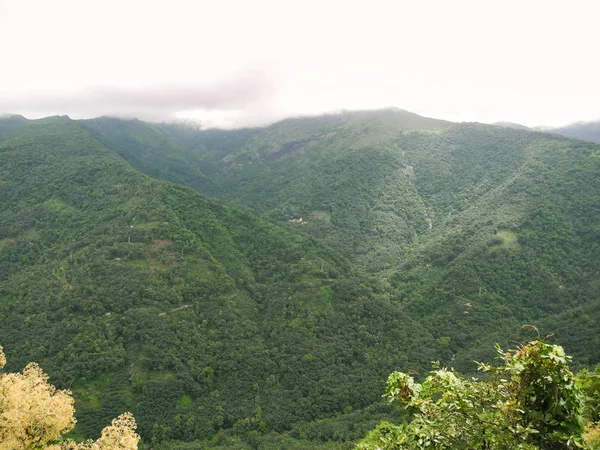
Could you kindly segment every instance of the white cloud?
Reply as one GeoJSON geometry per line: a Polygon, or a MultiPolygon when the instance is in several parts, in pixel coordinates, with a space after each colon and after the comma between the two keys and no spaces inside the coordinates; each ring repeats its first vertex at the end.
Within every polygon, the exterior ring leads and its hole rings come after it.
{"type": "Polygon", "coordinates": [[[430,116],[459,120],[508,120],[530,125],[556,125],[572,121],[600,119],[600,68],[596,60],[597,27],[595,22],[600,10],[594,1],[520,1],[424,0],[418,1],[258,0],[252,1],[113,0],[95,1],[68,0],[0,0],[0,54],[3,62],[0,74],[0,111],[36,116],[54,113],[85,117],[101,114],[127,114],[143,118],[196,117],[227,126],[254,124],[297,113],[315,113],[329,110],[396,106],[430,116]]]}

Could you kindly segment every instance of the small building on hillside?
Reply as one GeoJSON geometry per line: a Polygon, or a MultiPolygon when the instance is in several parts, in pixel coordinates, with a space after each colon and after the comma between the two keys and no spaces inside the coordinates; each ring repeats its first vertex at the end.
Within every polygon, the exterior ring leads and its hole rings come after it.
{"type": "Polygon", "coordinates": [[[288,222],[293,223],[302,224],[306,224],[307,222],[302,219],[304,218],[300,217],[299,219],[292,219],[288,220],[288,222]]]}

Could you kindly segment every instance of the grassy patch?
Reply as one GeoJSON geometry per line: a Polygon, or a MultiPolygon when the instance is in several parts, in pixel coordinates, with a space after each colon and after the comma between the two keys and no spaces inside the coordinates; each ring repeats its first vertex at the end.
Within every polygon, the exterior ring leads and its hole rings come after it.
{"type": "Polygon", "coordinates": [[[171,380],[175,378],[175,373],[170,371],[162,371],[158,372],[152,372],[148,374],[148,380],[163,382],[171,380]]]}
{"type": "Polygon", "coordinates": [[[316,221],[326,223],[330,223],[331,221],[331,215],[329,212],[323,211],[312,211],[310,217],[310,219],[316,221]]]}
{"type": "Polygon", "coordinates": [[[331,301],[335,300],[335,294],[332,288],[328,286],[323,286],[319,288],[324,297],[326,301],[331,301]]]}
{"type": "Polygon", "coordinates": [[[97,410],[101,408],[101,398],[107,390],[111,380],[111,375],[105,374],[85,386],[82,385],[72,388],[77,400],[86,405],[86,407],[97,410]]]}
{"type": "Polygon", "coordinates": [[[64,202],[58,199],[48,199],[44,204],[44,206],[50,210],[54,211],[59,212],[63,210],[69,206],[64,202]]]}
{"type": "Polygon", "coordinates": [[[151,222],[135,223],[135,227],[140,229],[149,230],[156,228],[161,226],[168,225],[168,222],[160,221],[149,221],[151,222]]]}
{"type": "Polygon", "coordinates": [[[188,408],[192,406],[192,400],[190,396],[183,394],[185,395],[181,395],[178,400],[179,406],[183,407],[184,408],[188,408]]]}
{"type": "Polygon", "coordinates": [[[2,251],[2,249],[12,244],[17,240],[13,238],[6,238],[4,239],[0,239],[0,251],[2,251]]]}
{"type": "Polygon", "coordinates": [[[35,240],[39,238],[40,236],[40,234],[38,230],[34,229],[29,229],[23,233],[23,237],[24,237],[29,240],[35,240]]]}
{"type": "Polygon", "coordinates": [[[499,230],[490,240],[488,244],[490,251],[497,251],[501,249],[514,249],[518,248],[517,233],[507,230],[499,230]]]}
{"type": "Polygon", "coordinates": [[[128,261],[131,264],[137,267],[143,268],[147,268],[150,267],[150,264],[148,260],[146,259],[133,259],[128,261]]]}

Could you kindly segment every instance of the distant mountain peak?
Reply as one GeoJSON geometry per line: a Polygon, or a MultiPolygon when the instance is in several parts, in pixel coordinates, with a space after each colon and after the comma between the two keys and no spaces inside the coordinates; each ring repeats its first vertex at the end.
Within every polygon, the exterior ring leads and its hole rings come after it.
{"type": "Polygon", "coordinates": [[[600,120],[596,121],[586,121],[576,122],[563,127],[551,128],[544,130],[549,132],[562,135],[568,137],[575,138],[600,143],[600,120]]]}
{"type": "Polygon", "coordinates": [[[26,121],[27,119],[23,116],[19,114],[3,114],[5,115],[0,115],[0,120],[11,121],[15,122],[20,121],[26,121]]]}

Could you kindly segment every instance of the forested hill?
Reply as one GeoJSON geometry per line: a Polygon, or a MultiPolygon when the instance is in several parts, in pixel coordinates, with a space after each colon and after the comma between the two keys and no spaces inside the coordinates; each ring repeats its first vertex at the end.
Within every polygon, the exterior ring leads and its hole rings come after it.
{"type": "Polygon", "coordinates": [[[176,125],[153,126],[169,136],[198,166],[219,188],[220,197],[249,206],[276,221],[344,253],[353,263],[371,273],[414,318],[424,324],[446,349],[445,358],[466,371],[472,360],[489,358],[493,352],[478,354],[514,333],[522,323],[534,322],[545,331],[556,332],[558,340],[583,363],[600,361],[594,324],[600,317],[598,306],[600,195],[600,146],[525,129],[469,123],[460,124],[424,118],[401,110],[389,109],[285,120],[263,129],[223,131],[202,130],[176,125]]]}
{"type": "Polygon", "coordinates": [[[420,375],[433,359],[471,373],[474,360],[492,361],[494,343],[518,339],[521,325],[532,323],[575,356],[576,366],[600,363],[598,324],[600,316],[600,145],[550,134],[499,126],[440,121],[393,109],[284,120],[265,128],[224,131],[105,118],[77,122],[61,116],[33,122],[17,116],[0,122],[0,341],[14,370],[35,359],[50,373],[52,382],[73,388],[78,399],[79,433],[92,435],[125,409],[135,412],[144,441],[165,448],[318,448],[348,447],[388,411],[377,404],[388,373],[395,369],[420,375]],[[175,446],[174,440],[199,443],[175,446]]]}
{"type": "MultiPolygon", "coordinates": [[[[161,442],[207,440],[226,430],[228,439],[270,439],[275,448],[293,439],[276,433],[285,431],[309,439],[303,424],[371,405],[379,400],[387,374],[395,368],[421,371],[436,357],[438,345],[428,332],[400,309],[388,294],[355,272],[343,256],[243,209],[210,200],[191,189],[145,176],[99,142],[82,123],[59,117],[37,121],[0,121],[0,338],[12,371],[36,360],[59,387],[71,387],[75,392],[79,435],[93,437],[113,417],[127,410],[134,412],[143,440],[158,446],[161,442]]],[[[345,440],[357,439],[378,420],[376,415],[348,421],[341,436],[345,440]]],[[[307,448],[317,448],[318,442],[307,443],[307,448]]],[[[318,426],[312,428],[313,437],[320,433],[318,426]]]]}
{"type": "Polygon", "coordinates": [[[205,164],[209,157],[211,166],[217,166],[219,170],[211,170],[210,178],[222,188],[219,196],[247,205],[282,223],[302,218],[304,222],[297,225],[321,242],[342,251],[348,257],[366,266],[372,264],[378,266],[392,262],[396,255],[419,234],[426,231],[429,225],[427,208],[411,180],[412,169],[396,143],[407,133],[416,132],[426,135],[435,135],[453,124],[444,121],[426,118],[399,109],[388,109],[379,111],[364,111],[285,120],[257,132],[244,142],[229,140],[228,153],[216,153],[205,150],[210,146],[189,147],[190,140],[182,141],[180,129],[163,125],[162,129],[205,164]]]}
{"type": "Polygon", "coordinates": [[[593,122],[579,122],[567,126],[549,129],[548,131],[565,136],[600,143],[600,121],[593,122]]]}
{"type": "Polygon", "coordinates": [[[143,122],[136,119],[125,120],[108,117],[101,117],[83,122],[87,129],[106,147],[114,151],[133,166],[149,175],[192,187],[204,193],[218,193],[218,187],[206,177],[200,168],[199,161],[181,149],[169,137],[143,122]]]}

